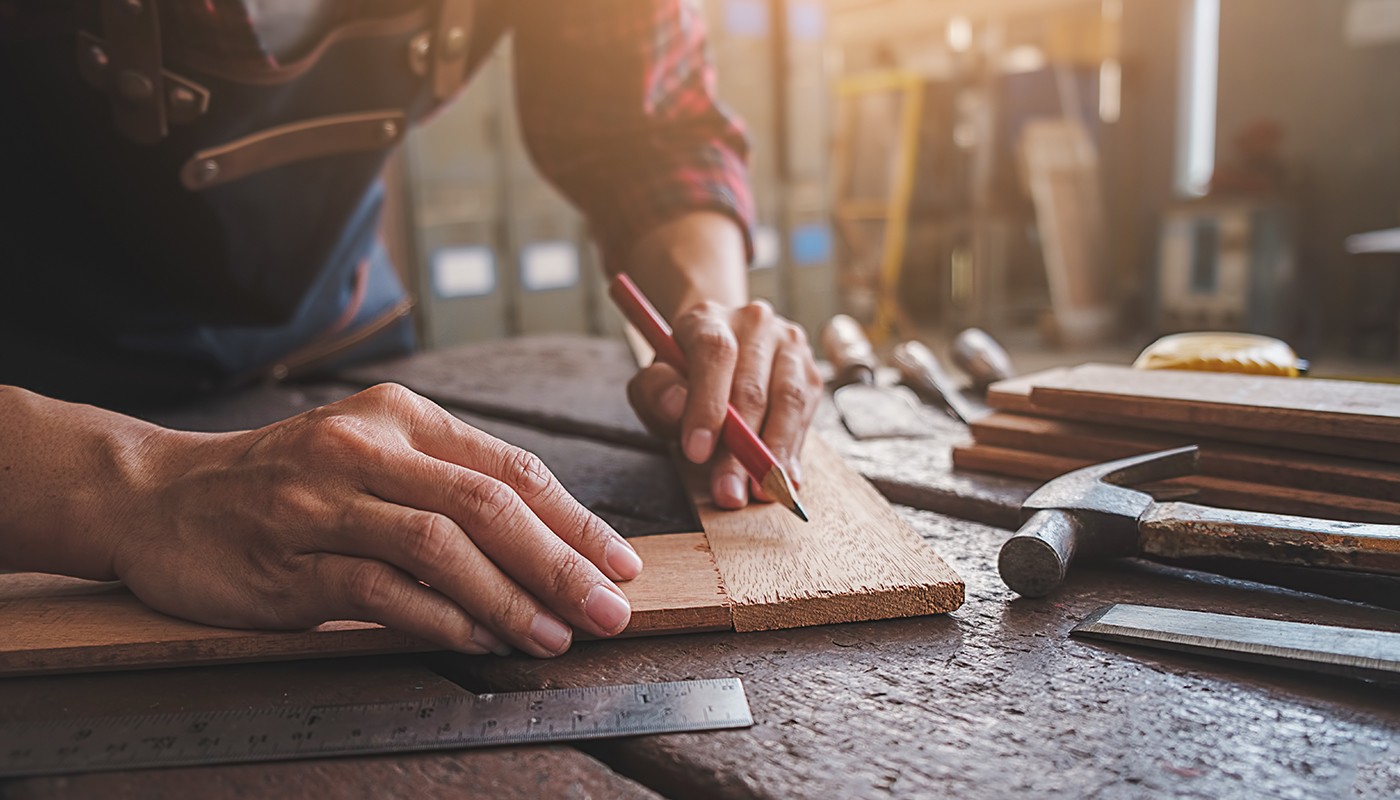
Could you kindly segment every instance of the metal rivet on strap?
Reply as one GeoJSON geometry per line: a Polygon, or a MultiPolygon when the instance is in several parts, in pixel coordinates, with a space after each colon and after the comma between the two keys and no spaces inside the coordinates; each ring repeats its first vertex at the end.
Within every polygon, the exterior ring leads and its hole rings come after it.
{"type": "Polygon", "coordinates": [[[99,45],[93,45],[87,49],[86,54],[87,60],[90,66],[101,71],[107,69],[110,64],[110,58],[104,48],[99,45]]]}
{"type": "Polygon", "coordinates": [[[453,27],[447,31],[444,37],[443,58],[450,60],[456,60],[466,55],[467,38],[465,29],[461,27],[453,27]]]}
{"type": "Polygon", "coordinates": [[[412,71],[416,74],[422,76],[427,74],[432,45],[430,33],[420,33],[409,42],[409,64],[412,71]]]}
{"type": "Polygon", "coordinates": [[[172,88],[169,94],[169,102],[177,110],[184,111],[193,109],[197,102],[197,98],[193,92],[184,87],[178,86],[172,88]]]}
{"type": "Polygon", "coordinates": [[[215,159],[206,159],[199,164],[198,169],[198,180],[202,183],[208,183],[216,179],[220,173],[220,165],[215,159]]]}
{"type": "Polygon", "coordinates": [[[150,101],[154,93],[155,89],[153,82],[144,75],[133,71],[125,71],[120,74],[117,85],[119,94],[123,99],[133,103],[145,103],[150,101]]]}

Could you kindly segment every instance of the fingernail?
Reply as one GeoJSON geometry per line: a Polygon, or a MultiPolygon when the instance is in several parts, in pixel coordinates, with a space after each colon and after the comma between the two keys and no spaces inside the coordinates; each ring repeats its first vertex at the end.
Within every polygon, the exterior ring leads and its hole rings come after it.
{"type": "Polygon", "coordinates": [[[794,483],[799,484],[803,482],[804,475],[800,461],[793,461],[790,465],[789,473],[791,478],[794,483]]]}
{"type": "Polygon", "coordinates": [[[472,641],[489,651],[501,656],[509,655],[512,649],[482,625],[476,625],[471,636],[472,641]]]}
{"type": "Polygon", "coordinates": [[[550,655],[558,655],[568,648],[571,638],[571,630],[561,622],[546,614],[541,613],[536,615],[532,622],[529,636],[531,640],[550,655]]]}
{"type": "Polygon", "coordinates": [[[674,385],[662,393],[659,404],[659,409],[665,421],[672,423],[678,423],[683,415],[688,395],[687,391],[683,386],[674,385]]]}
{"type": "Polygon", "coordinates": [[[734,508],[742,507],[747,502],[746,482],[738,476],[731,474],[722,477],[717,483],[715,489],[716,501],[721,507],[734,508]]]}
{"type": "Polygon", "coordinates": [[[643,567],[643,562],[630,544],[624,539],[618,537],[608,542],[605,549],[605,559],[608,565],[620,579],[629,580],[639,574],[643,567]]]}
{"type": "Polygon", "coordinates": [[[712,452],[713,434],[707,429],[696,429],[690,434],[685,443],[684,448],[688,459],[693,463],[700,464],[708,460],[712,452]]]}
{"type": "Polygon", "coordinates": [[[585,610],[589,617],[606,633],[613,634],[621,632],[630,620],[631,610],[627,601],[608,588],[598,584],[589,593],[585,601],[585,610]]]}

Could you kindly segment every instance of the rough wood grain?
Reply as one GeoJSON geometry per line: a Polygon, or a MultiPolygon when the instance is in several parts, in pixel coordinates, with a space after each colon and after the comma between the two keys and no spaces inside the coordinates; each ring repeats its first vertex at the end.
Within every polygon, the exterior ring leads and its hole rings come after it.
{"type": "MultiPolygon", "coordinates": [[[[1201,439],[1225,441],[1391,463],[1400,463],[1400,448],[1390,442],[1344,439],[1309,434],[1294,430],[1259,431],[1242,427],[1147,418],[1109,411],[1091,411],[1080,408],[1052,407],[1032,402],[1032,392],[1043,384],[1056,385],[1065,379],[1071,368],[1057,368],[997,383],[988,389],[987,402],[993,409],[1056,419],[1146,430],[1201,439]]],[[[1279,379],[1294,381],[1311,379],[1279,379]]]]}
{"type": "MultiPolygon", "coordinates": [[[[6,636],[0,640],[0,676],[281,660],[427,651],[435,648],[426,642],[365,622],[337,621],[306,631],[271,632],[210,627],[174,618],[149,609],[122,585],[31,573],[0,574],[0,618],[5,621],[6,636]]],[[[633,617],[626,635],[648,635],[730,629],[731,619],[718,573],[701,533],[642,537],[632,541],[648,567],[638,579],[621,585],[633,606],[633,617]]]]}
{"type": "MultiPolygon", "coordinates": [[[[535,746],[488,750],[116,772],[0,782],[0,796],[17,800],[78,797],[161,799],[166,798],[378,798],[383,797],[454,798],[487,794],[494,798],[613,797],[655,800],[658,796],[567,746],[535,746]]],[[[463,689],[406,658],[395,658],[36,678],[0,680],[0,720],[40,722],[92,715],[199,712],[306,705],[407,701],[461,694],[463,689]]]]}
{"type": "MultiPolygon", "coordinates": [[[[1292,487],[1282,487],[1201,475],[1192,475],[1164,482],[1163,487],[1188,487],[1197,491],[1194,501],[1209,505],[1270,513],[1306,516],[1349,521],[1393,524],[1400,520],[1400,502],[1333,494],[1292,487]]],[[[1071,471],[1098,463],[1099,459],[1086,459],[1007,449],[978,444],[953,449],[953,462],[956,468],[1041,481],[1047,481],[1071,471]]]]}
{"type": "Polygon", "coordinates": [[[1094,609],[1111,602],[1134,602],[1400,631],[1400,618],[1388,612],[1135,561],[1077,565],[1062,591],[1045,599],[1018,599],[996,576],[996,554],[1008,532],[905,509],[900,513],[967,579],[967,603],[951,615],[725,636],[711,635],[580,645],[564,657],[544,664],[517,656],[499,660],[451,658],[451,674],[473,688],[501,690],[694,677],[741,677],[758,723],[752,730],[648,737],[603,745],[593,751],[612,767],[677,800],[812,798],[1104,798],[1387,797],[1400,788],[1400,760],[1395,759],[1400,707],[1376,687],[1200,658],[1071,640],[1067,632],[1094,609]]]}
{"type": "Polygon", "coordinates": [[[703,468],[690,468],[687,474],[708,541],[733,608],[735,630],[749,631],[942,613],[956,609],[963,601],[963,583],[938,555],[914,534],[875,489],[852,470],[817,435],[811,435],[803,452],[804,482],[800,490],[812,520],[805,524],[775,504],[753,505],[740,512],[719,511],[708,499],[708,472],[703,468]]]}
{"type": "Polygon", "coordinates": [[[974,440],[981,445],[1101,461],[1105,461],[1192,444],[1200,447],[1199,471],[1202,475],[1386,500],[1400,497],[1400,466],[1371,461],[1206,440],[1186,436],[1138,431],[1128,428],[1061,421],[1000,412],[970,426],[974,440]]]}
{"type": "Polygon", "coordinates": [[[1036,383],[1031,393],[1031,404],[1053,410],[1065,409],[1185,424],[1235,428],[1266,432],[1286,432],[1333,438],[1379,441],[1400,444],[1400,386],[1356,382],[1163,370],[1143,370],[1090,363],[1036,383]]]}

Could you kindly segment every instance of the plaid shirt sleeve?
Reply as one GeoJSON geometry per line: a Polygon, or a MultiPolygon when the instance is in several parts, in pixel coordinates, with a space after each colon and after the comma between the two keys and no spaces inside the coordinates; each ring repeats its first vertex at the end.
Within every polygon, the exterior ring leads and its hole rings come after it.
{"type": "Polygon", "coordinates": [[[514,0],[517,11],[514,46],[518,111],[528,149],[544,176],[557,186],[587,215],[609,271],[622,269],[631,246],[650,229],[691,211],[710,210],[726,214],[740,224],[751,260],[754,205],[747,177],[748,144],[741,123],[718,105],[701,14],[694,0],[514,0]]]}

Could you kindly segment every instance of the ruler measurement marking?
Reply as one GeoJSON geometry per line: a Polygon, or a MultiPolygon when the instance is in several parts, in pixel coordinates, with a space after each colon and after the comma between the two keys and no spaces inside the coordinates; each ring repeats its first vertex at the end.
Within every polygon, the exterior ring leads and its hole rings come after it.
{"type": "Polygon", "coordinates": [[[411,703],[356,704],[196,712],[167,712],[20,723],[0,723],[0,777],[82,772],[134,767],[177,766],[283,760],[299,758],[456,749],[485,746],[566,741],[751,726],[752,720],[741,683],[734,678],[654,684],[593,687],[433,698],[411,703]]]}

